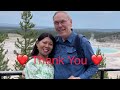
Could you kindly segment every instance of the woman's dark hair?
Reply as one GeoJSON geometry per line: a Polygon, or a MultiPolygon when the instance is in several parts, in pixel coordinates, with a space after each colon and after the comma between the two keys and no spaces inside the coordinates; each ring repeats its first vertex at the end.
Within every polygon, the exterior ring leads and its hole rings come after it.
{"type": "MultiPolygon", "coordinates": [[[[53,57],[54,54],[53,54],[55,46],[56,41],[55,40],[54,36],[52,34],[48,33],[43,33],[37,38],[39,39],[35,42],[39,42],[40,41],[47,37],[49,37],[53,42],[53,49],[49,55],[48,57],[50,58],[54,58],[53,57]]],[[[35,44],[33,50],[31,54],[31,56],[36,56],[40,53],[39,52],[37,48],[36,43],[35,44]]]]}

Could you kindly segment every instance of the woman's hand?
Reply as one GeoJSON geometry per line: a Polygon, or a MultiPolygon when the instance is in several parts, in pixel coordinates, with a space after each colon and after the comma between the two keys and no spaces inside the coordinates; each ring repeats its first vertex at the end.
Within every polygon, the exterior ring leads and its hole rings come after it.
{"type": "Polygon", "coordinates": [[[22,72],[22,79],[25,79],[25,74],[26,73],[22,72]]]}
{"type": "MultiPolygon", "coordinates": [[[[23,70],[22,73],[22,79],[25,79],[25,74],[23,70]]],[[[24,69],[25,67],[25,65],[27,64],[23,64],[24,69]]]]}

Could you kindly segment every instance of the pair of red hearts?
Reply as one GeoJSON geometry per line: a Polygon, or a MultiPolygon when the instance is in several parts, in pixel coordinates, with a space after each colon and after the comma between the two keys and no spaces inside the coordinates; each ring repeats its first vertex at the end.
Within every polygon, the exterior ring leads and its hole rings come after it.
{"type": "MultiPolygon", "coordinates": [[[[27,64],[26,63],[28,59],[28,56],[26,55],[19,55],[18,54],[17,59],[21,65],[27,64]]],[[[102,56],[101,55],[95,56],[97,55],[92,55],[92,61],[95,62],[93,63],[97,65],[101,63],[100,62],[102,61],[102,56]]]]}

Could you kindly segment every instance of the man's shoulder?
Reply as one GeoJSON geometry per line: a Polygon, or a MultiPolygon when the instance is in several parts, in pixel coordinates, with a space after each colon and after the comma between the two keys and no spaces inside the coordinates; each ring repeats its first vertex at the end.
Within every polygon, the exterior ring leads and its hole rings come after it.
{"type": "Polygon", "coordinates": [[[60,37],[61,36],[57,35],[55,37],[56,42],[59,41],[60,37]]]}
{"type": "Polygon", "coordinates": [[[89,41],[86,37],[86,36],[82,34],[78,34],[78,35],[80,39],[80,40],[81,43],[85,43],[89,41]]]}

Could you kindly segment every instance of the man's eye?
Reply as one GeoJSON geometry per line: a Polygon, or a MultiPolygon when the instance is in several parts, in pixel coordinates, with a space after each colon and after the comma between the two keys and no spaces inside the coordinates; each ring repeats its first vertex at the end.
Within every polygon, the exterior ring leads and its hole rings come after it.
{"type": "Polygon", "coordinates": [[[65,23],[64,19],[63,21],[62,19],[61,23],[65,23]]]}
{"type": "Polygon", "coordinates": [[[58,24],[58,22],[53,23],[56,24],[58,24]]]}

